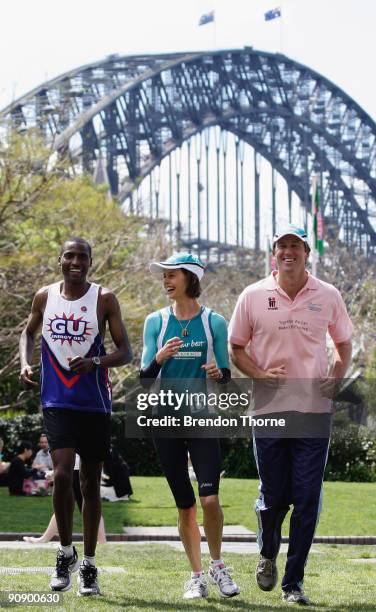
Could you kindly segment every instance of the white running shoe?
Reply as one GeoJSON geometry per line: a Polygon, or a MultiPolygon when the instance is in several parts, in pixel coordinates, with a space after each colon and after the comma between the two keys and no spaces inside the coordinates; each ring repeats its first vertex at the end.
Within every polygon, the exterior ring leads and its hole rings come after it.
{"type": "Polygon", "coordinates": [[[51,590],[64,592],[70,590],[72,583],[71,574],[79,569],[79,561],[76,549],[77,548],[73,547],[73,555],[67,558],[64,553],[60,548],[57,552],[56,567],[52,575],[50,582],[50,586],[51,590]]]}
{"type": "Polygon", "coordinates": [[[219,591],[220,596],[226,598],[234,597],[240,593],[240,589],[231,576],[232,568],[226,567],[226,564],[215,565],[210,562],[208,572],[209,580],[212,584],[216,585],[219,591]]]}
{"type": "Polygon", "coordinates": [[[185,583],[184,589],[184,593],[183,597],[186,599],[204,598],[208,596],[208,589],[206,580],[203,574],[198,577],[194,577],[185,583]]]}

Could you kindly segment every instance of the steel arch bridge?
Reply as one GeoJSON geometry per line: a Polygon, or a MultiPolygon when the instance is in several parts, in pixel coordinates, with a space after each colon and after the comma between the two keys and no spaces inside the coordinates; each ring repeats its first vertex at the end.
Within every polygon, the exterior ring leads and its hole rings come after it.
{"type": "MultiPolygon", "coordinates": [[[[288,213],[291,219],[292,193],[297,194],[307,214],[310,210],[310,176],[319,173],[325,223],[329,231],[338,236],[350,249],[361,249],[368,257],[376,254],[376,125],[367,113],[342,90],[323,76],[283,55],[259,51],[247,46],[243,49],[207,52],[128,56],[111,55],[102,61],[77,68],[41,85],[3,109],[0,118],[10,121],[21,131],[36,125],[60,153],[69,152],[72,159],[83,171],[92,173],[102,159],[111,190],[123,202],[131,199],[143,180],[169,156],[197,134],[201,136],[215,126],[236,138],[236,168],[238,172],[240,143],[250,144],[255,153],[255,198],[253,215],[254,249],[260,249],[260,199],[257,157],[266,158],[275,172],[284,178],[288,187],[288,213]]],[[[187,217],[189,226],[187,245],[209,248],[229,241],[226,235],[226,193],[219,195],[219,149],[226,156],[226,148],[222,138],[216,138],[217,170],[217,234],[214,240],[209,237],[209,194],[206,199],[206,239],[201,234],[201,220],[195,232],[190,224],[192,211],[189,197],[187,217]]],[[[241,227],[244,218],[243,195],[239,196],[239,177],[236,173],[236,247],[244,246],[241,227]]],[[[179,216],[179,186],[175,190],[178,233],[187,221],[179,216]]],[[[197,215],[205,207],[201,200],[202,183],[197,175],[197,215]]],[[[272,225],[275,230],[276,218],[275,182],[273,183],[272,202],[272,225]]],[[[159,216],[158,201],[155,212],[151,203],[150,213],[159,216]]],[[[170,222],[172,217],[170,189],[170,222]]],[[[200,163],[200,151],[196,156],[200,163]]]]}

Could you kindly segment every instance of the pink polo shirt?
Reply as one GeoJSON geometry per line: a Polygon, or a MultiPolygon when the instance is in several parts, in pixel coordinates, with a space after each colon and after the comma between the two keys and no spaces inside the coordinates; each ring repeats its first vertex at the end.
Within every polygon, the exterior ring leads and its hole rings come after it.
{"type": "MultiPolygon", "coordinates": [[[[309,274],[305,285],[293,300],[280,288],[275,279],[277,272],[273,272],[269,277],[247,287],[239,297],[229,325],[229,342],[243,346],[254,363],[263,370],[284,365],[288,379],[321,379],[328,374],[328,360],[326,342],[327,331],[335,343],[349,341],[353,328],[340,292],[332,285],[322,281],[309,274]]],[[[326,408],[316,406],[319,411],[326,408]]]]}

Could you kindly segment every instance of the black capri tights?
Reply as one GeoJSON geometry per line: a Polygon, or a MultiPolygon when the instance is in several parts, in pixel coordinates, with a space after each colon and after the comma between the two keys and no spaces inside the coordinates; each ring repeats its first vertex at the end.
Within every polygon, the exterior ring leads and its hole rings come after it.
{"type": "Polygon", "coordinates": [[[200,498],[218,494],[220,475],[220,453],[219,440],[215,438],[201,439],[158,438],[153,440],[162,470],[167,480],[175,500],[176,506],[181,509],[187,509],[194,505],[196,500],[193,488],[188,474],[188,451],[197,479],[200,498]]]}

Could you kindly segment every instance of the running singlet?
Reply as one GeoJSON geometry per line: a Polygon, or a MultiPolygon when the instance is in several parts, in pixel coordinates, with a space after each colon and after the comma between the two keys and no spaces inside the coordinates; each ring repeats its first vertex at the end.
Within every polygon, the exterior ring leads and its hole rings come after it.
{"type": "Polygon", "coordinates": [[[107,413],[111,412],[111,387],[107,368],[94,368],[86,374],[77,374],[70,371],[69,363],[72,358],[78,356],[83,357],[104,356],[105,352],[98,326],[97,313],[97,308],[99,285],[92,283],[84,296],[77,300],[67,300],[61,296],[60,291],[61,281],[49,286],[46,306],[43,318],[41,356],[41,400],[43,408],[65,408],[74,410],[107,413]]]}
{"type": "MultiPolygon", "coordinates": [[[[144,346],[142,358],[142,367],[149,365],[160,348],[171,338],[178,337],[182,339],[183,343],[177,354],[164,362],[158,376],[160,389],[171,391],[180,395],[188,391],[192,394],[207,393],[207,382],[206,372],[202,366],[215,360],[218,368],[229,368],[229,362],[227,346],[227,326],[224,317],[202,306],[200,312],[189,321],[177,320],[171,308],[167,307],[148,316],[145,322],[144,333],[144,346]],[[182,337],[182,329],[187,328],[188,336],[182,337]]],[[[194,405],[188,400],[179,410],[184,411],[184,407],[191,413],[205,410],[205,404],[200,401],[194,405]]],[[[163,409],[161,405],[154,411],[162,415],[168,413],[175,408],[173,402],[163,409]]]]}
{"type": "Polygon", "coordinates": [[[206,372],[202,369],[202,365],[212,362],[214,356],[218,368],[229,368],[229,361],[227,347],[227,326],[224,317],[202,306],[199,313],[189,321],[177,320],[170,306],[148,316],[145,322],[144,333],[144,344],[141,367],[147,367],[158,352],[168,340],[174,337],[182,338],[183,343],[176,356],[169,359],[163,363],[160,373],[160,378],[177,379],[206,379],[206,372]],[[182,337],[182,329],[187,327],[188,336],[182,337]]]}

